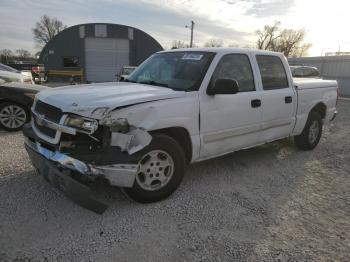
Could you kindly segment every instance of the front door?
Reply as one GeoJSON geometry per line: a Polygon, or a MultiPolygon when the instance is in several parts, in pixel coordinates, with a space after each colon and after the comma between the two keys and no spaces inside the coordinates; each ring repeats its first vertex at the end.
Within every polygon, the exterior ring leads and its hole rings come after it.
{"type": "Polygon", "coordinates": [[[210,96],[205,93],[200,93],[200,119],[201,147],[200,158],[207,158],[214,155],[223,154],[259,143],[259,138],[261,115],[261,96],[260,92],[256,91],[256,79],[253,73],[250,57],[246,54],[227,54],[222,57],[215,70],[208,88],[215,84],[216,79],[234,79],[238,82],[239,88],[239,92],[235,94],[216,95],[210,96]]]}

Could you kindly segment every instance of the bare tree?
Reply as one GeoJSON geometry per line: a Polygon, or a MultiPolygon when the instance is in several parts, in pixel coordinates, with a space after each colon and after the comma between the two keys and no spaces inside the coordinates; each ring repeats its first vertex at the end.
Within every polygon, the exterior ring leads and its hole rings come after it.
{"type": "Polygon", "coordinates": [[[209,40],[203,45],[206,47],[222,47],[223,45],[223,40],[221,39],[213,38],[209,40]]]}
{"type": "Polygon", "coordinates": [[[0,54],[8,57],[12,57],[13,56],[13,52],[9,49],[2,49],[0,52],[0,54]]]}
{"type": "Polygon", "coordinates": [[[274,44],[274,43],[277,39],[281,37],[280,32],[280,22],[276,21],[272,26],[269,25],[265,25],[263,30],[257,30],[256,33],[258,35],[257,46],[258,49],[270,50],[274,44]]]}
{"type": "Polygon", "coordinates": [[[8,63],[10,59],[14,56],[12,51],[8,49],[2,49],[0,52],[1,62],[6,63],[8,63]]]}
{"type": "Polygon", "coordinates": [[[33,35],[34,35],[34,39],[38,46],[41,47],[47,43],[56,35],[67,27],[67,26],[62,23],[61,21],[56,18],[51,18],[47,15],[43,15],[40,19],[40,21],[36,23],[35,28],[32,29],[33,35]]]}
{"type": "Polygon", "coordinates": [[[18,58],[27,58],[32,57],[31,53],[29,51],[22,49],[17,49],[16,52],[18,58]]]}
{"type": "Polygon", "coordinates": [[[190,46],[184,43],[186,42],[179,40],[173,40],[171,49],[175,49],[186,48],[190,46]]]}
{"type": "Polygon", "coordinates": [[[279,52],[284,53],[285,57],[294,56],[299,56],[306,55],[308,51],[312,44],[307,43],[303,43],[305,36],[305,30],[301,29],[300,30],[286,29],[280,29],[280,22],[276,22],[271,26],[265,25],[263,30],[259,30],[256,32],[258,37],[256,44],[257,48],[267,50],[279,52]]]}

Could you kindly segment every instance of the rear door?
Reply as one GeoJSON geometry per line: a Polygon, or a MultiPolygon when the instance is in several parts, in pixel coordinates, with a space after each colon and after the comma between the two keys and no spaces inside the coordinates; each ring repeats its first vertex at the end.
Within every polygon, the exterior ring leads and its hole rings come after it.
{"type": "Polygon", "coordinates": [[[285,59],[280,56],[276,55],[257,54],[256,56],[257,64],[260,74],[262,86],[261,98],[262,102],[262,124],[261,141],[270,141],[289,136],[295,124],[296,100],[297,99],[295,91],[292,85],[292,80],[286,69],[288,65],[285,59]]]}

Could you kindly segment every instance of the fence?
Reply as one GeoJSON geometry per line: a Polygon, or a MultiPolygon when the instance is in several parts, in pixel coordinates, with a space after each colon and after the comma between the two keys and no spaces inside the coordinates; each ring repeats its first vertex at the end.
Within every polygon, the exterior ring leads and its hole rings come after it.
{"type": "Polygon", "coordinates": [[[84,79],[84,73],[83,69],[80,69],[76,70],[49,70],[47,74],[49,76],[54,76],[69,77],[71,78],[78,77],[80,78],[80,82],[83,83],[84,79]]]}
{"type": "Polygon", "coordinates": [[[288,58],[290,65],[305,65],[317,67],[323,79],[337,80],[340,88],[340,94],[343,95],[350,96],[350,56],[334,56],[314,57],[288,58]]]}

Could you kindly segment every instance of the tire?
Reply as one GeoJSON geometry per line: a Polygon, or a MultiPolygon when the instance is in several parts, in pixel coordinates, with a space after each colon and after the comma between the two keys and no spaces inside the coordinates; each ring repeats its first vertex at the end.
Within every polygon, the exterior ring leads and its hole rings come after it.
{"type": "Polygon", "coordinates": [[[297,136],[294,137],[295,144],[296,144],[299,149],[306,150],[311,150],[315,148],[319,142],[320,139],[322,134],[322,125],[323,127],[322,119],[319,113],[317,112],[311,112],[309,115],[308,119],[304,128],[301,134],[297,136]]]}
{"type": "Polygon", "coordinates": [[[139,164],[139,170],[132,188],[122,188],[126,195],[137,202],[144,203],[156,202],[164,199],[171,195],[179,186],[183,178],[185,170],[185,156],[184,151],[180,145],[172,138],[166,135],[160,134],[154,135],[150,145],[149,145],[138,153],[137,152],[137,157],[139,164]]]}
{"type": "Polygon", "coordinates": [[[5,102],[0,104],[0,127],[7,131],[18,131],[22,129],[23,125],[29,121],[30,120],[30,116],[29,112],[25,106],[18,104],[14,102],[5,102]]]}

